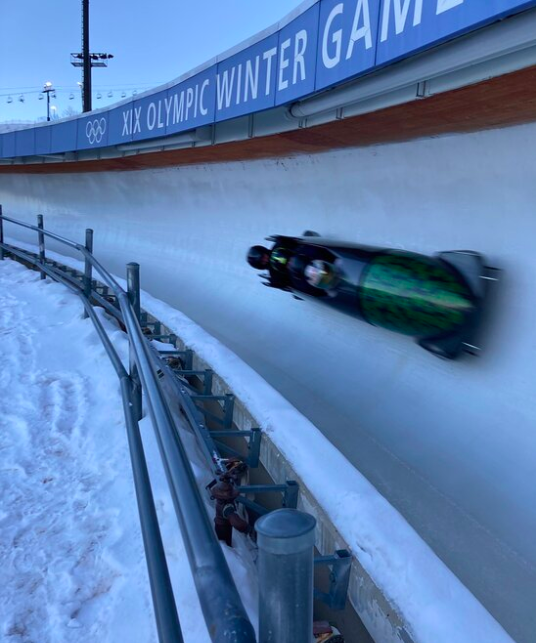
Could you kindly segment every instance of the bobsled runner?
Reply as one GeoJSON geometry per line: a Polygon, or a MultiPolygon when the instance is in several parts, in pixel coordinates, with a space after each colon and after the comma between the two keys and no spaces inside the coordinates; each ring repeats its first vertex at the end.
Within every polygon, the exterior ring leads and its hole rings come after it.
{"type": "Polygon", "coordinates": [[[279,235],[268,237],[273,247],[253,246],[248,253],[247,260],[252,267],[265,271],[265,285],[292,293],[298,299],[310,298],[349,314],[370,324],[414,337],[421,347],[441,357],[454,359],[463,352],[478,353],[475,336],[483,315],[488,281],[496,281],[494,269],[486,268],[482,254],[471,251],[449,251],[430,256],[400,250],[379,248],[325,239],[312,232],[306,232],[301,238],[279,235]]]}

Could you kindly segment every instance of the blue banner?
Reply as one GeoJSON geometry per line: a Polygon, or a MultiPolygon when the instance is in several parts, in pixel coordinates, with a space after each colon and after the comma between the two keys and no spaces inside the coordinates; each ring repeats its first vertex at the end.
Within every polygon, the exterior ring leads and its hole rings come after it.
{"type": "Polygon", "coordinates": [[[51,133],[52,127],[43,126],[35,129],[35,153],[45,155],[50,154],[51,150],[51,133]]]}
{"type": "Polygon", "coordinates": [[[16,136],[16,141],[15,150],[16,156],[26,156],[35,154],[35,128],[26,129],[17,131],[16,136]]]}
{"type": "Polygon", "coordinates": [[[108,137],[108,145],[128,144],[133,141],[134,119],[134,111],[133,102],[132,100],[119,107],[110,110],[107,114],[108,128],[109,132],[108,137]]]}
{"type": "Polygon", "coordinates": [[[324,0],[321,4],[317,58],[316,90],[320,90],[334,84],[370,70],[375,66],[376,55],[377,30],[379,15],[379,0],[347,0],[343,2],[336,0],[324,0]]]}
{"type": "Polygon", "coordinates": [[[381,0],[381,15],[376,64],[381,65],[408,56],[491,22],[512,13],[534,5],[534,1],[522,0],[381,0]]]}
{"type": "Polygon", "coordinates": [[[166,135],[182,132],[192,128],[214,123],[215,117],[215,110],[217,79],[217,65],[213,66],[167,90],[165,108],[166,135]]]}
{"type": "Polygon", "coordinates": [[[168,89],[133,100],[119,107],[110,110],[107,114],[108,145],[123,144],[170,135],[214,122],[214,115],[216,88],[216,67],[215,65],[193,76],[168,89]]]}
{"type": "Polygon", "coordinates": [[[164,90],[135,100],[130,111],[128,120],[127,113],[123,112],[124,121],[122,129],[123,135],[129,128],[129,123],[133,141],[165,136],[166,132],[165,115],[165,109],[163,105],[166,97],[166,91],[164,90]]]}
{"type": "Polygon", "coordinates": [[[278,34],[276,33],[221,62],[217,65],[216,90],[216,102],[215,121],[221,121],[257,111],[268,109],[275,106],[275,94],[278,60],[278,34]]]}
{"type": "Polygon", "coordinates": [[[81,150],[99,147],[104,147],[108,145],[108,112],[93,113],[88,117],[82,117],[77,120],[77,149],[81,150]]]}
{"type": "Polygon", "coordinates": [[[10,158],[16,156],[15,149],[15,132],[9,132],[2,135],[2,158],[10,158]]]}
{"type": "Polygon", "coordinates": [[[282,29],[279,33],[279,41],[278,46],[279,50],[276,92],[276,105],[285,104],[314,92],[315,88],[319,14],[320,10],[320,4],[316,4],[282,29]]]}
{"type": "Polygon", "coordinates": [[[75,150],[77,149],[77,126],[78,120],[71,120],[50,126],[51,134],[51,144],[50,149],[51,153],[57,153],[75,150]]]}
{"type": "Polygon", "coordinates": [[[0,158],[40,155],[91,149],[159,138],[286,104],[339,83],[344,82],[536,5],[536,0],[319,0],[308,9],[284,25],[281,29],[210,67],[183,79],[174,86],[128,101],[121,105],[75,119],[0,135],[0,158]]]}

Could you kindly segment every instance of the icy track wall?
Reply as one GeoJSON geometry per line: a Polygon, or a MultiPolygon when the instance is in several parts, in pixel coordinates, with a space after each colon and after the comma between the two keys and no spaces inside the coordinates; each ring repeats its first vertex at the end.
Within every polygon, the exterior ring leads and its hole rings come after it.
{"type": "Polygon", "coordinates": [[[85,226],[95,228],[95,251],[113,271],[122,274],[127,260],[141,262],[143,287],[189,315],[238,354],[311,419],[404,516],[519,643],[529,643],[536,624],[532,600],[536,590],[536,497],[534,479],[536,446],[534,388],[536,288],[535,218],[536,186],[533,176],[536,125],[287,159],[113,173],[46,175],[0,175],[0,199],[6,214],[33,220],[27,213],[44,213],[47,226],[70,237],[82,239],[85,226]],[[248,247],[270,233],[299,234],[308,228],[338,239],[429,254],[442,250],[469,249],[485,253],[490,264],[503,270],[501,288],[481,357],[447,363],[429,354],[405,337],[375,328],[311,302],[295,301],[289,294],[263,287],[244,259],[248,247]]]}

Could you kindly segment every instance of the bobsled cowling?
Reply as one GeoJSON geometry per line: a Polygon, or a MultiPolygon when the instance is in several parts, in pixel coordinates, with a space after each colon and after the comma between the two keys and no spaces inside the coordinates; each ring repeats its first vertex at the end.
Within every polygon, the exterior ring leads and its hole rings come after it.
{"type": "Polygon", "coordinates": [[[330,240],[316,236],[292,237],[278,235],[269,238],[272,243],[266,285],[291,292],[298,298],[312,298],[373,325],[414,337],[423,348],[442,357],[454,359],[464,351],[475,353],[474,335],[480,321],[484,304],[486,269],[482,255],[471,251],[453,251],[430,256],[394,249],[387,249],[330,240]]]}

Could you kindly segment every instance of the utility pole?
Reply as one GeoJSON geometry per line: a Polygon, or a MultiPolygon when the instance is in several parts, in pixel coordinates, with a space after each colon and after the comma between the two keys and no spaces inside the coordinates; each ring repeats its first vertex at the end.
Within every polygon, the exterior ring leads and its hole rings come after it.
{"type": "Polygon", "coordinates": [[[89,0],[82,0],[82,45],[83,67],[83,112],[89,112],[92,108],[91,60],[89,50],[89,0]]]}

